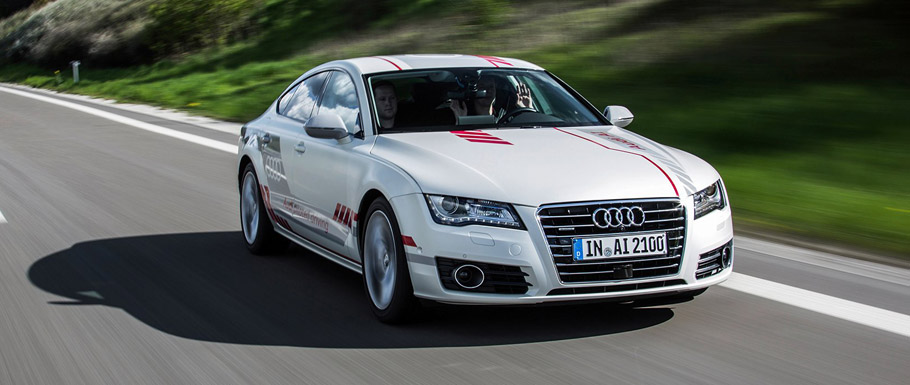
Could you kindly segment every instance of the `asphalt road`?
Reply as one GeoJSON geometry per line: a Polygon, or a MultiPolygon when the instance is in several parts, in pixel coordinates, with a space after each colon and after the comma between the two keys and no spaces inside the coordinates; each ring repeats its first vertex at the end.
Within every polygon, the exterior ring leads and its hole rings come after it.
{"type": "MultiPolygon", "coordinates": [[[[358,275],[296,247],[279,257],[253,257],[245,251],[239,230],[234,155],[40,101],[0,91],[0,384],[234,384],[263,383],[418,384],[512,383],[709,384],[906,384],[910,375],[910,337],[767,298],[727,286],[717,286],[690,302],[658,307],[625,307],[600,304],[530,308],[441,307],[429,309],[418,323],[395,327],[379,324],[370,314],[358,275]]],[[[746,239],[737,239],[735,272],[904,315],[910,314],[910,271],[746,239]]],[[[140,114],[117,112],[136,119],[234,144],[236,136],[140,114]]]]}

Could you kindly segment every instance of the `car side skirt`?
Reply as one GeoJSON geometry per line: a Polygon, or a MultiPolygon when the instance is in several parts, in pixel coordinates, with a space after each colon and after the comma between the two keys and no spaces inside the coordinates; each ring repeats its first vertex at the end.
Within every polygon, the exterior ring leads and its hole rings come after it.
{"type": "Polygon", "coordinates": [[[295,243],[316,254],[362,275],[362,266],[354,261],[342,256],[322,247],[315,243],[299,236],[284,229],[279,226],[275,226],[276,233],[277,232],[295,243]]]}

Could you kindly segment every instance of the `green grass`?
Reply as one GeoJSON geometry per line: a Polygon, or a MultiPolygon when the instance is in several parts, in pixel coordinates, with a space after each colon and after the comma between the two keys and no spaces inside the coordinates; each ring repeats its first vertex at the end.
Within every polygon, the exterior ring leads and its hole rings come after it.
{"type": "Polygon", "coordinates": [[[262,39],[201,52],[177,60],[124,69],[82,68],[83,83],[56,85],[52,70],[12,64],[0,67],[0,80],[182,109],[240,122],[259,115],[288,83],[310,67],[335,58],[411,52],[460,52],[518,57],[538,63],[565,80],[600,108],[608,104],[627,105],[637,116],[630,129],[661,142],[693,153],[714,164],[725,178],[737,223],[787,234],[852,245],[908,257],[910,253],[910,150],[910,119],[904,111],[910,100],[910,82],[906,70],[910,51],[903,14],[888,7],[885,1],[851,1],[693,0],[685,2],[651,0],[604,5],[595,1],[537,2],[497,4],[500,18],[478,22],[478,18],[415,6],[395,18],[387,17],[356,32],[328,33],[322,29],[314,40],[295,38],[293,45],[269,40],[277,34],[301,28],[286,18],[262,39]]]}

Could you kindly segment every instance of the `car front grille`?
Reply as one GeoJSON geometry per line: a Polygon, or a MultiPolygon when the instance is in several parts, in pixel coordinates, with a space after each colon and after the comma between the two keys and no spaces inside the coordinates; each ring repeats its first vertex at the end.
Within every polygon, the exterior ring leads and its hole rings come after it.
{"type": "Polygon", "coordinates": [[[681,265],[686,231],[685,209],[678,199],[654,199],[652,200],[616,201],[542,205],[538,212],[538,218],[548,242],[551,254],[562,282],[567,283],[582,283],[636,279],[670,276],[678,273],[681,265]],[[668,244],[668,253],[664,255],[635,257],[615,257],[590,261],[574,261],[572,254],[572,238],[582,238],[642,233],[646,232],[666,232],[668,244]],[[601,228],[595,225],[592,215],[599,208],[637,207],[641,207],[645,214],[644,223],[640,226],[601,228]]]}

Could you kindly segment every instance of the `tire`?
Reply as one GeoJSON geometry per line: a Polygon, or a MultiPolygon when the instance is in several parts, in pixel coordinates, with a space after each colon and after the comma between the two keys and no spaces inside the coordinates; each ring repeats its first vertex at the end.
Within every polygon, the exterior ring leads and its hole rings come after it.
{"type": "Polygon", "coordinates": [[[271,222],[261,195],[261,189],[253,164],[249,163],[244,169],[240,184],[240,219],[244,242],[251,253],[257,255],[265,255],[277,253],[285,250],[288,244],[288,240],[276,232],[271,222]]]}
{"type": "Polygon", "coordinates": [[[387,200],[381,197],[373,201],[368,207],[362,240],[363,282],[372,313],[383,323],[400,323],[410,320],[418,308],[418,302],[414,296],[400,231],[393,211],[387,200]]]}

